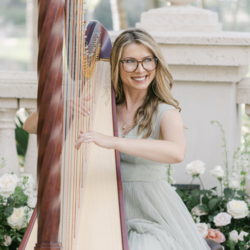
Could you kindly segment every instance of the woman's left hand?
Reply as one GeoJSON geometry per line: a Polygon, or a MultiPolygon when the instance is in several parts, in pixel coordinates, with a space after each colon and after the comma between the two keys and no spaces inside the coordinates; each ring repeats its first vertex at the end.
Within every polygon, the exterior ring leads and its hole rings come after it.
{"type": "Polygon", "coordinates": [[[116,138],[112,136],[107,136],[93,131],[87,132],[80,130],[80,134],[78,137],[78,139],[75,144],[75,148],[78,150],[80,147],[82,142],[87,143],[88,143],[92,142],[101,147],[105,148],[110,149],[114,148],[114,141],[116,138]]]}

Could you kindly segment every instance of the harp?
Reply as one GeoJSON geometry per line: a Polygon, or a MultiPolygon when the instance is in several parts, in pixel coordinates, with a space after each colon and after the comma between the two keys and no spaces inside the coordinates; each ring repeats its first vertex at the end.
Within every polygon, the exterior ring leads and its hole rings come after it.
{"type": "Polygon", "coordinates": [[[19,249],[61,249],[70,250],[74,249],[99,250],[128,250],[128,246],[119,159],[119,152],[98,147],[94,143],[82,144],[81,149],[77,151],[73,146],[81,130],[87,131],[91,130],[108,135],[117,135],[115,100],[115,94],[111,82],[109,57],[112,46],[108,33],[102,25],[96,21],[90,22],[86,28],[84,18],[84,2],[80,0],[65,0],[65,6],[63,0],[51,0],[45,1],[39,0],[39,11],[38,32],[39,44],[38,67],[38,134],[38,202],[26,232],[19,249]],[[78,111],[83,101],[92,114],[85,117],[78,111]]]}

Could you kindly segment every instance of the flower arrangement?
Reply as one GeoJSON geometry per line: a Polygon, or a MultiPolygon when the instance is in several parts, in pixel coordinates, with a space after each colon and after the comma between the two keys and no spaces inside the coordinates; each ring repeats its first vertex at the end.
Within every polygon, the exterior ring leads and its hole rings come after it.
{"type": "MultiPolygon", "coordinates": [[[[22,174],[19,179],[14,173],[7,173],[0,177],[0,249],[14,249],[16,250],[19,246],[24,234],[26,230],[34,209],[36,205],[37,199],[37,185],[35,180],[32,175],[26,174],[22,174]]],[[[5,166],[5,162],[2,158],[1,168],[5,166]]]]}
{"type": "MultiPolygon", "coordinates": [[[[250,249],[250,197],[246,193],[246,181],[250,176],[246,176],[250,166],[250,137],[249,133],[243,136],[243,144],[235,152],[232,170],[229,169],[228,158],[229,152],[226,145],[225,132],[220,123],[216,121],[211,121],[212,124],[217,123],[222,133],[222,144],[224,160],[224,167],[217,165],[210,172],[211,175],[218,179],[221,189],[221,193],[219,194],[216,187],[207,190],[205,189],[200,176],[205,173],[205,163],[199,160],[193,161],[186,166],[186,172],[192,176],[192,180],[187,190],[177,188],[176,191],[185,203],[193,218],[202,236],[216,241],[222,245],[225,250],[241,250],[250,249]],[[189,191],[190,186],[195,178],[199,178],[202,188],[201,190],[195,190],[189,191]]],[[[173,179],[168,176],[169,183],[172,184],[174,183],[173,179]]]]}

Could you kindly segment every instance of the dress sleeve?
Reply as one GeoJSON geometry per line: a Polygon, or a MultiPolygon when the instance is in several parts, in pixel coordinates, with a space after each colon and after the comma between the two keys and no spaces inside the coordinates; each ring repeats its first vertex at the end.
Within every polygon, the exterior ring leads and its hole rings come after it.
{"type": "Polygon", "coordinates": [[[165,103],[161,103],[160,105],[159,103],[158,110],[158,116],[156,122],[158,122],[158,123],[160,127],[160,124],[162,117],[166,111],[172,109],[177,109],[173,106],[165,103]]]}
{"type": "Polygon", "coordinates": [[[160,103],[158,107],[158,113],[153,129],[154,133],[153,134],[153,138],[155,139],[159,139],[160,128],[160,124],[162,117],[166,111],[172,109],[177,109],[173,106],[165,103],[160,103]]]}

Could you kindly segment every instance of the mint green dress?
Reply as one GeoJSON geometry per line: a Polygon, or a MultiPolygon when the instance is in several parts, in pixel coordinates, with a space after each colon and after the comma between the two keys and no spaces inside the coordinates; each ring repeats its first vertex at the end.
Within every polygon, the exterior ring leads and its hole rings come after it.
{"type": "MultiPolygon", "coordinates": [[[[130,250],[211,250],[200,234],[193,220],[186,207],[177,193],[166,180],[166,165],[130,155],[120,152],[122,177],[124,197],[125,210],[127,230],[130,250]]],[[[161,118],[166,111],[170,109],[175,109],[173,106],[161,103],[158,108],[158,114],[157,119],[154,125],[152,133],[148,139],[149,140],[159,139],[160,125],[161,118]]],[[[124,138],[142,138],[142,135],[137,136],[137,125],[124,138]]]]}

